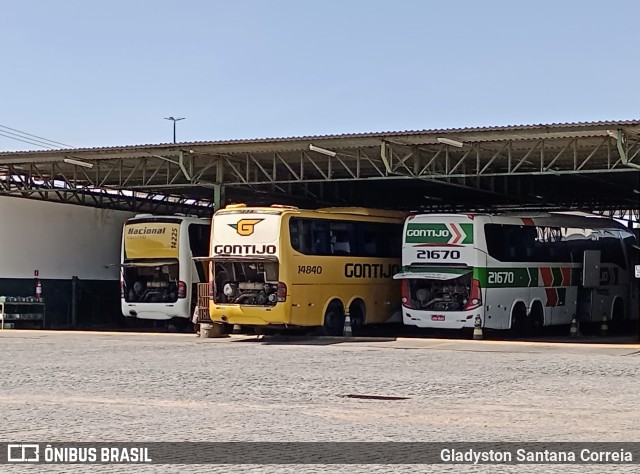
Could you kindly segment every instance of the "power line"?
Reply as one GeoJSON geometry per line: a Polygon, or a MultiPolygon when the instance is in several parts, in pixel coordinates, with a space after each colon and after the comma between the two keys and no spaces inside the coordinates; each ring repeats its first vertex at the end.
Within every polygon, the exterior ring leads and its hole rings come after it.
{"type": "Polygon", "coordinates": [[[57,145],[53,145],[45,141],[26,137],[15,133],[3,130],[0,130],[0,132],[5,132],[1,134],[3,136],[14,139],[41,146],[51,149],[60,149],[61,147],[57,145]]]}
{"type": "Polygon", "coordinates": [[[0,136],[3,136],[15,140],[33,145],[38,146],[49,149],[57,149],[49,145],[42,145],[42,144],[27,140],[13,137],[9,135],[4,134],[0,132],[0,136]]]}
{"type": "MultiPolygon", "coordinates": [[[[59,145],[70,148],[75,148],[74,146],[55,141],[42,137],[38,136],[25,132],[9,127],[0,124],[0,128],[10,130],[14,132],[18,132],[19,134],[28,136],[29,137],[33,137],[37,139],[43,140],[50,143],[55,144],[54,146],[60,147],[59,145]]],[[[11,134],[14,135],[21,136],[14,133],[11,134]]],[[[25,136],[20,138],[26,138],[25,136]]],[[[11,133],[10,131],[6,133],[11,133]]]]}

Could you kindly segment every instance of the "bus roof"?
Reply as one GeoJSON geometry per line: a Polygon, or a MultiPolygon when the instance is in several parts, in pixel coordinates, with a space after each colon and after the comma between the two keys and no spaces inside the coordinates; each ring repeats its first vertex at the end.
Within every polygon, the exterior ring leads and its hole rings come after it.
{"type": "Polygon", "coordinates": [[[331,207],[327,208],[321,208],[316,210],[317,212],[332,213],[352,214],[365,216],[378,217],[405,218],[408,214],[408,213],[401,211],[388,210],[358,207],[331,207]]]}
{"type": "Polygon", "coordinates": [[[230,204],[220,209],[214,214],[252,213],[255,212],[261,213],[280,214],[288,211],[291,212],[300,212],[299,208],[294,206],[279,205],[265,206],[248,206],[245,204],[230,204]]]}
{"type": "Polygon", "coordinates": [[[128,218],[125,223],[146,222],[164,222],[162,221],[171,222],[185,221],[196,222],[209,223],[211,219],[195,216],[191,216],[179,214],[169,215],[138,214],[133,217],[128,218]]]}
{"type": "Polygon", "coordinates": [[[358,207],[334,207],[315,209],[300,209],[294,206],[279,205],[252,207],[241,204],[231,204],[221,209],[216,213],[224,214],[250,212],[278,214],[289,212],[294,212],[298,213],[303,212],[314,212],[328,214],[347,214],[361,216],[391,218],[404,219],[408,214],[408,212],[358,207]]]}

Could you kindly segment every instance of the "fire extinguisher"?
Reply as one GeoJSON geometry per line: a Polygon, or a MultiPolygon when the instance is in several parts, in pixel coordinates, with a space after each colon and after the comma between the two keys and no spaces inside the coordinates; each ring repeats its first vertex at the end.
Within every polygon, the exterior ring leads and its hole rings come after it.
{"type": "Polygon", "coordinates": [[[42,287],[41,283],[39,279],[36,279],[36,285],[35,289],[36,299],[39,301],[41,299],[42,293],[42,287]]]}

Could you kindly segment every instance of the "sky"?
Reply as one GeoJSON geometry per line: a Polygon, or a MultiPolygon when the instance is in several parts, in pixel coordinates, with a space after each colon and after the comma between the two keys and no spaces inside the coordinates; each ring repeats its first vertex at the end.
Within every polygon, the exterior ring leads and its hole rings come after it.
{"type": "Polygon", "coordinates": [[[34,136],[74,147],[96,147],[172,143],[174,123],[165,117],[184,118],[176,124],[177,142],[188,142],[372,132],[640,119],[640,36],[637,31],[640,1],[538,0],[529,2],[453,0],[446,1],[408,0],[152,0],[1,0],[0,37],[0,151],[47,149],[33,144],[34,136]]]}

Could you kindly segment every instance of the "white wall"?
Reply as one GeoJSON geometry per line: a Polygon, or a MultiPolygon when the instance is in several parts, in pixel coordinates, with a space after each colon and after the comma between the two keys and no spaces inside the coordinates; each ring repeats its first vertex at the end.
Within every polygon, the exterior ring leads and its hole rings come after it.
{"type": "Polygon", "coordinates": [[[55,203],[2,196],[0,200],[0,278],[34,278],[34,270],[39,269],[39,279],[70,279],[73,275],[83,279],[95,279],[102,280],[119,278],[119,267],[104,268],[108,264],[119,264],[122,226],[125,220],[135,214],[129,212],[99,209],[76,205],[55,203]]]}

